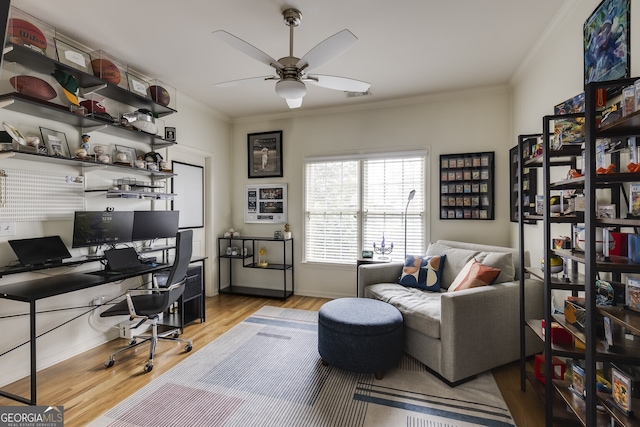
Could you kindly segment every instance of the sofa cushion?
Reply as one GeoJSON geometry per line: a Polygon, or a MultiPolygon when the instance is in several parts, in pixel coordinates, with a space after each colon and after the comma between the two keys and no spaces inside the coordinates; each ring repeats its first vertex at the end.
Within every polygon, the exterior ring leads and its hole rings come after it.
{"type": "Polygon", "coordinates": [[[508,252],[486,252],[484,251],[477,254],[474,258],[479,262],[487,266],[493,267],[500,270],[500,274],[494,282],[495,284],[512,281],[515,279],[515,270],[512,253],[508,252]]]}
{"type": "Polygon", "coordinates": [[[471,259],[463,268],[449,288],[450,292],[490,285],[494,283],[500,273],[500,270],[493,267],[487,266],[473,259],[471,259]]]}
{"type": "Polygon", "coordinates": [[[436,339],[440,339],[440,325],[441,311],[440,309],[442,292],[427,292],[417,288],[405,287],[401,285],[392,283],[381,283],[367,286],[365,289],[365,297],[377,299],[388,303],[394,306],[403,314],[404,326],[415,330],[428,336],[436,339]]]}
{"type": "Polygon", "coordinates": [[[440,291],[440,280],[444,264],[446,259],[446,255],[439,255],[419,257],[411,255],[407,255],[400,278],[399,277],[398,283],[405,286],[414,287],[429,291],[440,291]]]}
{"type": "Polygon", "coordinates": [[[443,268],[440,284],[441,288],[448,289],[449,287],[460,271],[467,263],[470,260],[480,252],[478,251],[464,249],[454,248],[437,243],[430,243],[427,249],[426,255],[429,256],[442,254],[446,255],[446,261],[443,268]]]}

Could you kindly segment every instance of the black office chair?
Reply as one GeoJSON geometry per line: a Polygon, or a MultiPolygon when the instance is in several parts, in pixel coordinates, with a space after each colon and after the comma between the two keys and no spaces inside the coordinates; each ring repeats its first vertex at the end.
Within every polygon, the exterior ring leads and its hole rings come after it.
{"type": "Polygon", "coordinates": [[[126,299],[116,304],[99,315],[103,317],[129,315],[131,320],[136,319],[141,319],[139,323],[134,326],[135,329],[145,323],[150,323],[152,327],[151,335],[134,336],[128,346],[113,353],[105,364],[107,368],[112,367],[115,362],[115,356],[123,352],[134,348],[143,343],[150,342],[149,358],[144,367],[144,372],[150,372],[153,368],[153,360],[156,344],[159,339],[182,342],[186,343],[184,350],[189,353],[192,349],[192,341],[179,338],[180,330],[174,329],[158,334],[158,325],[159,315],[169,308],[183,293],[185,288],[187,271],[192,252],[193,230],[186,230],[178,233],[176,237],[176,251],[173,265],[170,270],[164,287],[154,275],[154,284],[152,289],[138,289],[128,290],[125,295],[126,299]]]}

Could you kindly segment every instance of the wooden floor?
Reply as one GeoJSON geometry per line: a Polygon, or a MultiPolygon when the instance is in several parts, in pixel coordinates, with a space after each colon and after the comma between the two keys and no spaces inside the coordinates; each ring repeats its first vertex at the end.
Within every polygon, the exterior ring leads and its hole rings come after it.
{"type": "MultiPolygon", "coordinates": [[[[143,373],[148,347],[143,346],[120,357],[112,368],[106,370],[104,363],[110,353],[126,344],[124,340],[117,339],[46,369],[38,373],[38,405],[62,405],[65,409],[65,427],[72,427],[85,425],[190,355],[183,352],[183,346],[171,343],[159,343],[154,361],[154,369],[149,373],[143,373]]],[[[328,299],[294,296],[285,301],[248,297],[222,295],[207,298],[206,322],[192,324],[185,328],[184,336],[194,340],[194,352],[212,341],[264,305],[268,305],[317,311],[328,299]]],[[[518,362],[493,370],[493,373],[518,427],[533,427],[544,426],[544,405],[530,386],[526,392],[520,391],[520,374],[518,362]]],[[[28,378],[2,388],[3,390],[28,397],[30,392],[28,378]]],[[[21,405],[14,401],[0,397],[0,406],[21,405]]]]}

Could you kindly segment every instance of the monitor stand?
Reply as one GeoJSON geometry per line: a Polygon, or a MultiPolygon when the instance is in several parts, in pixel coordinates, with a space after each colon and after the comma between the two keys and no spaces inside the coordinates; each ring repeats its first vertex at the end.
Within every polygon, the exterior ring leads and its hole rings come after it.
{"type": "Polygon", "coordinates": [[[86,255],[87,259],[98,259],[103,257],[103,254],[100,254],[99,251],[101,246],[97,246],[94,248],[95,247],[90,247],[89,250],[89,254],[86,255]]]}

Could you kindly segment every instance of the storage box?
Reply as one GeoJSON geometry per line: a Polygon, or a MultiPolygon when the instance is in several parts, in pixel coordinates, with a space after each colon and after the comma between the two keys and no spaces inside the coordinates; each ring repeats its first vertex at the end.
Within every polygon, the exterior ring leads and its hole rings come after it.
{"type": "MultiPolygon", "coordinates": [[[[551,342],[555,344],[564,345],[571,345],[573,341],[573,336],[566,330],[556,322],[552,322],[551,329],[551,342]]],[[[542,336],[545,337],[545,319],[542,319],[542,336]]]]}
{"type": "Polygon", "coordinates": [[[628,257],[628,237],[629,233],[615,232],[610,232],[610,236],[613,242],[613,247],[609,251],[610,255],[628,257]]]}
{"type": "MultiPolygon", "coordinates": [[[[545,384],[545,356],[542,354],[536,354],[534,364],[534,370],[536,378],[543,384],[545,384]]],[[[552,357],[552,379],[564,380],[566,368],[566,365],[559,359],[555,357],[552,357]]]]}

